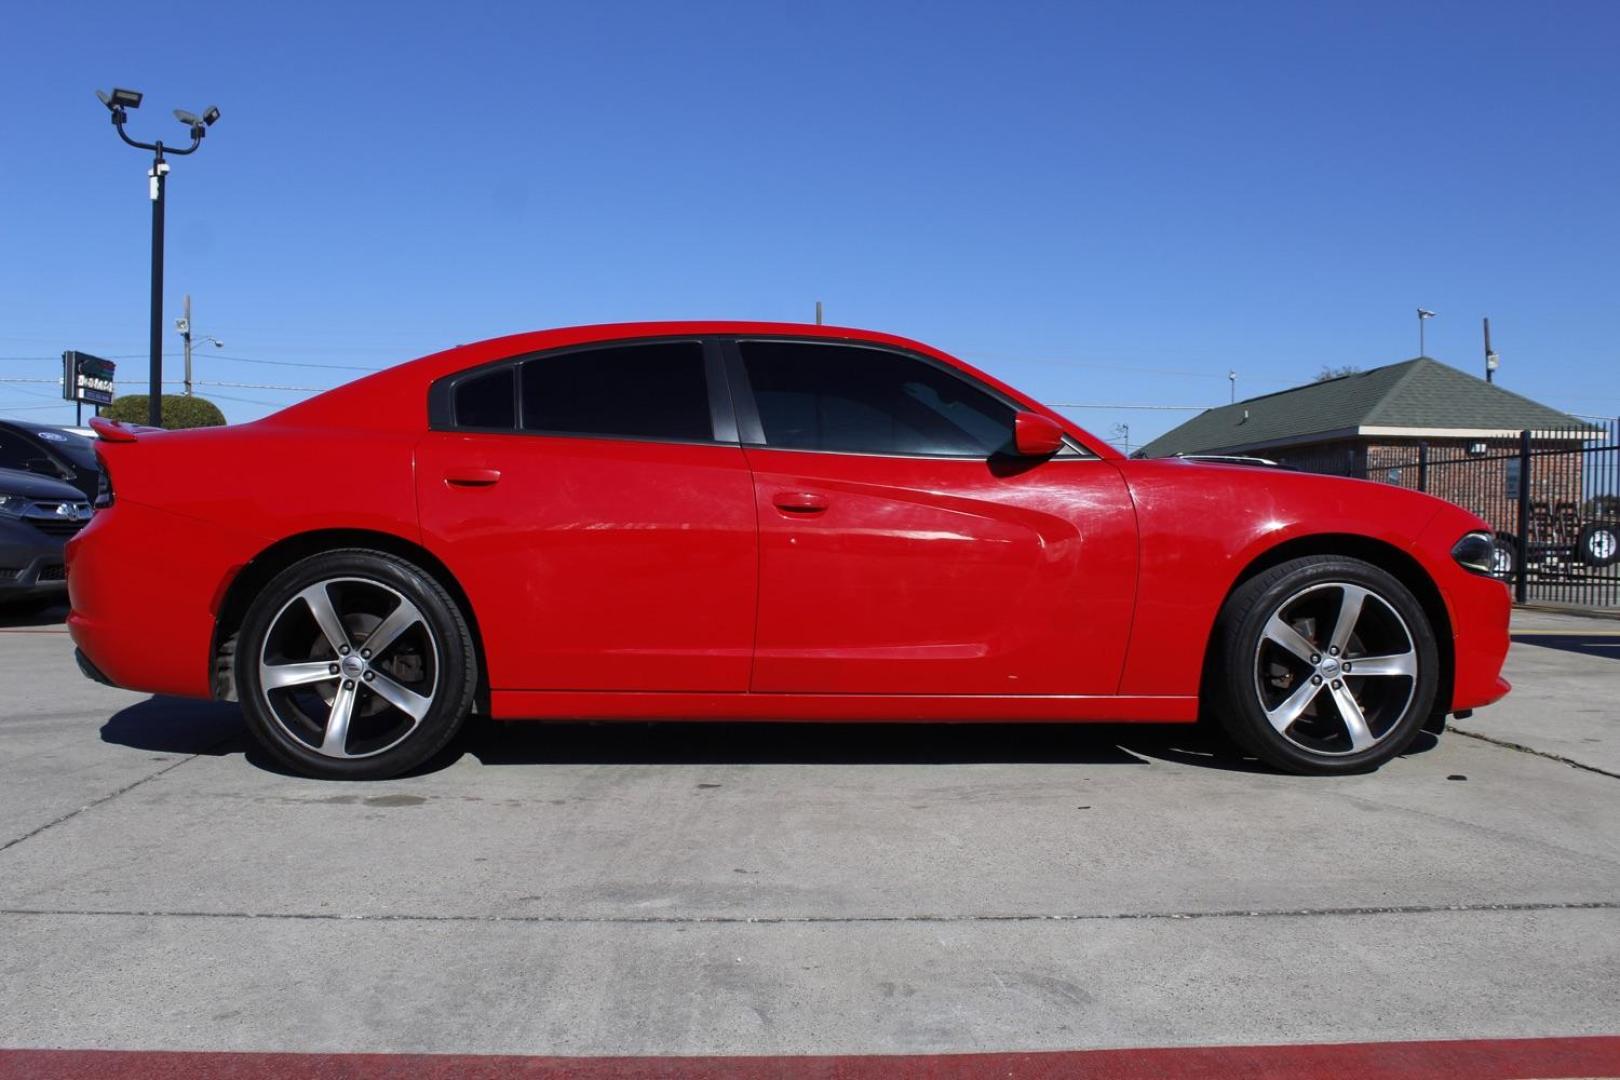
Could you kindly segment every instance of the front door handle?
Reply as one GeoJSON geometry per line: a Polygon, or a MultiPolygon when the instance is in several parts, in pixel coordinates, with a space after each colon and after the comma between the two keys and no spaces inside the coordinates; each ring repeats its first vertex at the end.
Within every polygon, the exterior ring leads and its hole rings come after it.
{"type": "Polygon", "coordinates": [[[449,485],[463,487],[487,487],[495,484],[500,478],[501,474],[498,469],[488,468],[452,467],[445,471],[445,480],[449,485]]]}
{"type": "Polygon", "coordinates": [[[773,505],[781,512],[792,515],[811,515],[823,513],[828,507],[828,498],[819,494],[807,492],[783,491],[773,496],[773,505]]]}

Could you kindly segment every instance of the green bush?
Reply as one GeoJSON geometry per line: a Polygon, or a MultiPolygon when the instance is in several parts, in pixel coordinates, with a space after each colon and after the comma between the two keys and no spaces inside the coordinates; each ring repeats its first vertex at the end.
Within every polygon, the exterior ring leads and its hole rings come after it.
{"type": "MultiPolygon", "coordinates": [[[[161,397],[161,427],[173,430],[226,425],[226,421],[221,411],[214,403],[202,397],[166,394],[161,397]]],[[[102,409],[100,415],[109,419],[144,425],[148,423],[148,395],[120,395],[109,405],[102,409]]]]}

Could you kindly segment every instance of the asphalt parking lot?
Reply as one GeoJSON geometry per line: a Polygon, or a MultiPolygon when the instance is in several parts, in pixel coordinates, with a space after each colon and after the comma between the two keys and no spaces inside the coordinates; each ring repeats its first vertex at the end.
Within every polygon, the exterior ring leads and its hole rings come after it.
{"type": "Polygon", "coordinates": [[[1373,775],[1324,781],[1263,772],[1193,730],[1172,728],[580,725],[478,728],[430,771],[382,784],[319,783],[279,773],[246,748],[234,707],[156,699],[90,684],[75,670],[66,633],[47,618],[0,634],[0,1046],[579,1054],[863,1053],[1562,1035],[1612,1032],[1620,1006],[1620,654],[1620,622],[1521,614],[1508,672],[1516,694],[1474,718],[1373,775]]]}

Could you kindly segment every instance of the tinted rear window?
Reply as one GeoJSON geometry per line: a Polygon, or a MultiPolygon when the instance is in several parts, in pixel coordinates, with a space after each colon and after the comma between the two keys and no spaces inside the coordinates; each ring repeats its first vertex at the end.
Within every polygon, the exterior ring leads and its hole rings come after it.
{"type": "Polygon", "coordinates": [[[687,441],[710,441],[713,437],[702,344],[696,341],[602,347],[540,357],[521,364],[522,427],[529,431],[687,441]]]}
{"type": "Polygon", "coordinates": [[[499,429],[513,429],[516,425],[516,401],[514,393],[514,373],[512,368],[504,367],[457,383],[455,391],[455,420],[459,427],[499,429]]]}

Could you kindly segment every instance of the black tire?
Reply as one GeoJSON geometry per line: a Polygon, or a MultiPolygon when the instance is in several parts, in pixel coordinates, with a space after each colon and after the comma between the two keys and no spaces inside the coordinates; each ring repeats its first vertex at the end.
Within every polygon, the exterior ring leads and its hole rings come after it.
{"type": "Polygon", "coordinates": [[[1343,556],[1313,556],[1287,561],[1244,582],[1227,600],[1217,622],[1206,694],[1224,728],[1240,747],[1279,770],[1299,774],[1335,775],[1370,771],[1406,750],[1433,713],[1440,677],[1438,650],[1432,629],[1420,604],[1398,579],[1370,563],[1343,556]],[[1339,613],[1353,597],[1357,601],[1348,636],[1338,633],[1339,613]],[[1353,668],[1364,658],[1373,670],[1358,677],[1353,668]]]}
{"type": "Polygon", "coordinates": [[[1620,526],[1603,521],[1585,524],[1580,530],[1577,542],[1577,553],[1581,561],[1590,567],[1605,568],[1620,561],[1620,526]]]}
{"type": "Polygon", "coordinates": [[[305,558],[274,577],[253,602],[244,619],[236,652],[236,681],[248,728],[259,745],[276,761],[305,776],[361,780],[391,778],[421,765],[448,746],[473,706],[478,668],[472,635],[457,604],[433,577],[401,557],[367,549],[342,549],[305,558]],[[342,626],[340,646],[315,613],[317,595],[342,626]],[[403,624],[374,657],[367,646],[392,617],[403,624]],[[267,692],[264,683],[297,671],[296,680],[267,692]],[[340,711],[343,729],[331,738],[340,711]],[[392,703],[403,699],[412,711],[392,703]],[[337,708],[340,693],[348,708],[337,708]]]}

